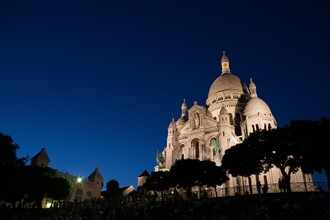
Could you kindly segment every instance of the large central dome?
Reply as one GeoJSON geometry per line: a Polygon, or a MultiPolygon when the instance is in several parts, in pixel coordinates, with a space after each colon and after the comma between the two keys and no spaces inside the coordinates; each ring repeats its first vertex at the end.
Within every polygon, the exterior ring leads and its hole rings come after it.
{"type": "Polygon", "coordinates": [[[245,93],[243,94],[248,94],[248,90],[247,87],[242,80],[235,75],[230,73],[225,73],[220,76],[214,81],[209,90],[208,98],[209,96],[209,98],[214,95],[215,95],[219,92],[221,92],[227,90],[236,90],[235,92],[239,93],[240,94],[245,93]]]}
{"type": "Polygon", "coordinates": [[[225,53],[224,52],[221,60],[222,70],[222,74],[214,81],[209,90],[208,98],[212,98],[212,97],[216,96],[217,93],[221,92],[230,91],[230,93],[245,94],[249,94],[248,88],[247,87],[243,81],[238,77],[230,72],[229,65],[229,60],[225,53]]]}

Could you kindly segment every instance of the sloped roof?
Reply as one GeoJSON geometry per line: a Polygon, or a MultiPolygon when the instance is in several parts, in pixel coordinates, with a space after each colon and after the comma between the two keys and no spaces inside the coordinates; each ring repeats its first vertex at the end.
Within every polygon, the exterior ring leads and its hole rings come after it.
{"type": "Polygon", "coordinates": [[[146,176],[150,177],[150,175],[147,170],[144,170],[138,177],[146,176]]]}
{"type": "Polygon", "coordinates": [[[98,179],[102,179],[103,181],[103,178],[100,172],[98,167],[94,170],[95,171],[88,176],[88,180],[93,181],[97,178],[98,179]]]}

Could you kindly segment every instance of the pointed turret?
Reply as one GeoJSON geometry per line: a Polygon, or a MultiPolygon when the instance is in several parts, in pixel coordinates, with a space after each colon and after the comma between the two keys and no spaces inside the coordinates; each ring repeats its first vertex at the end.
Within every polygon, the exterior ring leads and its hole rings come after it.
{"type": "Polygon", "coordinates": [[[175,127],[176,129],[176,123],[173,117],[172,120],[170,123],[169,127],[175,127]]]}
{"type": "Polygon", "coordinates": [[[96,182],[94,183],[99,184],[103,182],[103,178],[98,167],[88,176],[88,180],[92,181],[90,182],[96,182]]]}
{"type": "Polygon", "coordinates": [[[186,115],[187,109],[187,105],[185,100],[184,98],[181,108],[182,112],[181,117],[185,117],[186,115]]]}
{"type": "Polygon", "coordinates": [[[141,186],[142,186],[146,183],[147,179],[151,177],[148,171],[146,170],[144,170],[143,173],[141,173],[138,177],[138,187],[141,186]]]}
{"type": "Polygon", "coordinates": [[[177,130],[177,126],[175,121],[173,117],[172,120],[169,125],[168,130],[168,135],[169,137],[175,135],[177,130]]]}
{"type": "Polygon", "coordinates": [[[31,159],[31,165],[34,166],[44,167],[48,167],[48,166],[50,162],[50,160],[48,154],[46,152],[46,148],[42,148],[40,152],[33,157],[31,159]]]}
{"type": "Polygon", "coordinates": [[[187,110],[188,108],[185,100],[184,98],[181,108],[182,112],[181,116],[176,123],[178,129],[182,128],[182,127],[186,122],[188,117],[187,116],[187,110]]]}
{"type": "Polygon", "coordinates": [[[251,80],[253,79],[251,77],[250,80],[249,89],[251,94],[251,98],[256,97],[257,97],[256,87],[255,83],[251,80]]]}
{"type": "Polygon", "coordinates": [[[229,73],[230,73],[229,62],[229,60],[225,53],[225,51],[223,51],[223,55],[221,59],[222,73],[222,74],[229,73]]]}

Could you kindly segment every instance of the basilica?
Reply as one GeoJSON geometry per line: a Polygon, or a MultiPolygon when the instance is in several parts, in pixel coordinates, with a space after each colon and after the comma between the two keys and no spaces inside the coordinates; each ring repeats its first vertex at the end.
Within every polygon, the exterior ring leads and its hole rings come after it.
{"type": "MultiPolygon", "coordinates": [[[[169,170],[176,160],[185,159],[190,159],[209,160],[214,161],[219,167],[221,164],[221,159],[226,149],[240,143],[252,133],[261,130],[268,130],[277,128],[277,122],[269,106],[258,96],[256,84],[250,79],[249,87],[237,76],[231,72],[229,59],[223,51],[221,62],[222,72],[214,81],[210,87],[206,101],[206,105],[199,105],[196,101],[189,109],[187,104],[184,99],[181,108],[181,117],[176,120],[173,118],[169,125],[168,130],[167,143],[162,152],[158,154],[157,160],[158,164],[155,167],[155,171],[162,171],[169,170]]],[[[230,180],[221,188],[238,188],[250,185],[257,185],[258,182],[269,187],[277,185],[278,180],[282,178],[279,169],[273,168],[267,173],[249,177],[230,177],[230,180]]],[[[306,175],[301,172],[298,172],[291,177],[291,182],[312,182],[311,175],[306,175]]]]}

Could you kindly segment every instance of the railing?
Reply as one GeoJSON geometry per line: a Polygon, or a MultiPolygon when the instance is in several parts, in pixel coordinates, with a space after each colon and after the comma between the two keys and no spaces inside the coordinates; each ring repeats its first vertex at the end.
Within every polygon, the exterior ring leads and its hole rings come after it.
{"type": "MultiPolygon", "coordinates": [[[[213,188],[209,188],[203,192],[199,192],[195,191],[199,196],[200,197],[206,196],[210,198],[211,197],[222,197],[240,195],[256,194],[267,193],[276,193],[287,192],[283,189],[279,189],[278,184],[268,184],[268,189],[264,191],[260,189],[259,193],[256,185],[246,186],[229,187],[227,188],[221,187],[213,188]]],[[[296,183],[291,183],[291,192],[316,192],[329,191],[329,187],[327,183],[328,182],[294,182],[296,183]]]]}

